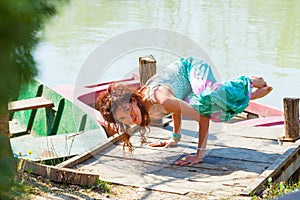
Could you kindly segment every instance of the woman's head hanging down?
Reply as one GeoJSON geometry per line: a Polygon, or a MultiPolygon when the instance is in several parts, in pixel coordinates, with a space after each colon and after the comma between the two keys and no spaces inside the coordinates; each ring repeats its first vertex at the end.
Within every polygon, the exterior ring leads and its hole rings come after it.
{"type": "Polygon", "coordinates": [[[145,106],[143,100],[143,95],[134,88],[127,85],[120,84],[116,83],[117,84],[111,84],[106,91],[100,94],[96,101],[95,108],[100,111],[105,121],[106,121],[112,125],[107,127],[116,131],[120,131],[124,132],[126,136],[125,139],[124,148],[126,145],[131,153],[133,149],[129,140],[130,136],[127,131],[130,125],[138,125],[141,127],[140,131],[142,138],[142,143],[146,142],[145,132],[146,134],[146,127],[151,123],[151,119],[145,106]]]}

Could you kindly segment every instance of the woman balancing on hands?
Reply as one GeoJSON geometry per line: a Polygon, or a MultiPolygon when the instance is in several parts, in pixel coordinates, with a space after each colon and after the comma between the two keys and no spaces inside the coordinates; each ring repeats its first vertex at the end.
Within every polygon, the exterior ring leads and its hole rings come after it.
{"type": "MultiPolygon", "coordinates": [[[[265,81],[262,77],[253,77],[240,76],[239,78],[226,81],[221,83],[216,81],[211,68],[205,61],[191,57],[189,58],[183,58],[171,64],[162,71],[153,76],[142,88],[135,90],[125,85],[117,84],[110,85],[107,91],[101,94],[96,101],[96,109],[100,111],[106,121],[113,124],[116,127],[126,132],[125,126],[137,124],[141,127],[140,131],[142,138],[142,142],[146,142],[145,134],[147,126],[151,124],[151,120],[159,119],[166,115],[171,113],[174,124],[172,138],[164,147],[176,146],[181,138],[180,130],[181,124],[181,114],[199,123],[199,131],[198,146],[196,155],[188,155],[176,162],[176,164],[183,165],[189,164],[190,166],[203,160],[205,150],[208,137],[209,121],[227,121],[244,110],[247,106],[250,100],[261,98],[268,94],[273,88],[267,85],[265,81]]],[[[124,145],[129,147],[132,152],[132,146],[129,140],[130,137],[128,133],[124,145]]]]}

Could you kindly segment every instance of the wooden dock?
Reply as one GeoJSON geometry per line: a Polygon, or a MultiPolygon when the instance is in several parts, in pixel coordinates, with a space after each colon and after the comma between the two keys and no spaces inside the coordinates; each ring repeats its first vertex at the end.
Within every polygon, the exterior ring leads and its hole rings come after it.
{"type": "MultiPolygon", "coordinates": [[[[85,172],[99,175],[100,180],[125,185],[140,187],[155,190],[180,194],[184,195],[190,193],[200,193],[206,196],[211,196],[217,199],[224,197],[248,197],[252,194],[259,193],[269,178],[286,180],[299,168],[300,162],[298,157],[299,147],[299,142],[279,142],[278,138],[284,135],[284,126],[264,127],[252,127],[238,126],[234,124],[220,123],[211,123],[210,128],[206,155],[203,163],[196,164],[191,167],[185,166],[178,166],[173,163],[184,155],[196,152],[198,124],[196,122],[188,120],[183,120],[182,128],[182,133],[183,137],[178,146],[165,149],[161,147],[152,148],[147,145],[141,147],[139,133],[137,132],[132,136],[131,140],[135,148],[134,154],[124,153],[122,144],[112,143],[96,153],[89,159],[73,167],[81,172],[85,172]]],[[[172,123],[168,126],[163,128],[155,127],[151,127],[148,140],[149,143],[170,138],[172,127],[172,123]]]]}

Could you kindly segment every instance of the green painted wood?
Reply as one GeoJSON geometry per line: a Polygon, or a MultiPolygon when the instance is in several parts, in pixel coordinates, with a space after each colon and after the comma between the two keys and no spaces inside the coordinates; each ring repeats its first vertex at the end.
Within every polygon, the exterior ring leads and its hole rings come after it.
{"type": "Polygon", "coordinates": [[[61,99],[59,102],[57,111],[56,111],[53,122],[49,136],[54,135],[56,135],[58,131],[59,127],[62,117],[64,111],[65,103],[65,99],[61,99]]]}
{"type": "Polygon", "coordinates": [[[80,122],[79,131],[81,131],[85,130],[86,125],[87,121],[87,115],[85,115],[87,114],[83,115],[80,122]]]}
{"type": "MultiPolygon", "coordinates": [[[[63,112],[62,112],[60,121],[56,125],[56,134],[61,134],[77,132],[80,128],[81,119],[86,113],[76,106],[72,104],[73,103],[65,99],[63,112]]],[[[49,113],[49,109],[38,109],[35,116],[31,131],[33,135],[40,136],[47,136],[53,129],[53,125],[54,121],[53,116],[54,113],[49,113]]],[[[41,84],[34,80],[27,84],[22,86],[19,95],[18,100],[26,99],[35,97],[37,93],[38,89],[41,84]]],[[[65,98],[54,91],[50,88],[44,85],[43,87],[42,96],[52,101],[55,104],[54,111],[57,111],[60,101],[65,98]]],[[[29,122],[31,114],[31,110],[27,110],[25,111],[20,111],[15,113],[13,117],[15,119],[26,126],[29,122]]],[[[94,118],[87,115],[85,125],[86,123],[85,130],[98,129],[96,128],[102,127],[94,119],[94,118]]]]}
{"type": "Polygon", "coordinates": [[[47,108],[45,109],[46,119],[46,126],[47,136],[50,136],[51,134],[52,128],[54,121],[56,113],[57,112],[53,109],[51,108],[47,108]]]}

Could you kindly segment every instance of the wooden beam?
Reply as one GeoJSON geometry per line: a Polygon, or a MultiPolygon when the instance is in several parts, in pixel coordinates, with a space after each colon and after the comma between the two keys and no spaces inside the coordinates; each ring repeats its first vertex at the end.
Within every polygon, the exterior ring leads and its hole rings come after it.
{"type": "Polygon", "coordinates": [[[153,55],[148,55],[140,57],[139,58],[139,66],[140,82],[140,86],[141,86],[145,85],[148,80],[155,74],[156,74],[156,61],[153,55]]]}
{"type": "MultiPolygon", "coordinates": [[[[140,87],[144,86],[151,77],[156,74],[156,60],[154,56],[152,55],[147,55],[139,57],[139,65],[140,83],[140,87]]],[[[151,120],[151,126],[165,127],[166,126],[173,120],[169,119],[170,120],[166,119],[164,120],[162,119],[151,120]]]]}
{"type": "Polygon", "coordinates": [[[96,154],[97,154],[105,149],[111,145],[117,142],[122,140],[124,136],[124,133],[120,134],[117,133],[110,137],[109,137],[107,141],[101,144],[101,145],[94,148],[90,151],[84,153],[73,157],[72,158],[57,165],[55,166],[60,167],[66,167],[70,168],[87,160],[94,156],[96,154]]]}
{"type": "Polygon", "coordinates": [[[267,182],[270,177],[274,180],[272,181],[280,180],[282,180],[277,178],[283,178],[285,179],[281,181],[285,181],[288,178],[292,176],[294,172],[296,172],[300,165],[299,159],[296,157],[299,157],[300,147],[300,140],[296,141],[294,145],[287,149],[282,155],[278,157],[272,165],[271,165],[253,181],[254,182],[249,183],[248,187],[241,192],[241,195],[245,195],[248,196],[251,194],[259,194],[263,191],[263,187],[267,182]]]}
{"type": "Polygon", "coordinates": [[[90,173],[82,172],[75,170],[67,168],[60,168],[56,166],[50,166],[37,163],[27,160],[20,159],[20,171],[25,170],[26,172],[45,177],[52,181],[64,183],[82,185],[86,185],[90,186],[99,184],[98,183],[99,177],[99,175],[90,173]]]}
{"type": "Polygon", "coordinates": [[[10,112],[14,112],[23,110],[27,110],[40,108],[47,107],[53,107],[54,105],[54,103],[53,102],[49,100],[44,97],[34,97],[36,98],[32,98],[23,100],[19,100],[11,102],[8,105],[8,109],[10,112]]]}
{"type": "Polygon", "coordinates": [[[299,137],[299,98],[284,98],[284,115],[285,133],[285,140],[289,140],[294,141],[298,139],[299,137]]]}

